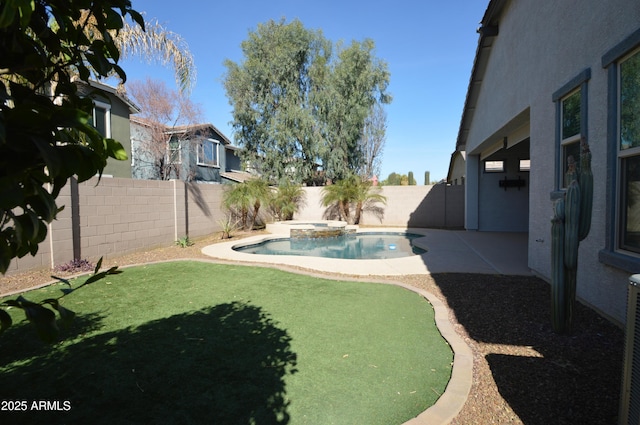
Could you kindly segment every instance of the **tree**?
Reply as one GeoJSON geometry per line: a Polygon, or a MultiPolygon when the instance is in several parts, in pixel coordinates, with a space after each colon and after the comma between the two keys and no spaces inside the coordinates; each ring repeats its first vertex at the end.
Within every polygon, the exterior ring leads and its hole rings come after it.
{"type": "Polygon", "coordinates": [[[159,62],[163,65],[172,64],[177,85],[182,93],[189,94],[196,80],[196,69],[192,55],[187,44],[181,36],[165,28],[154,19],[147,21],[144,27],[125,22],[123,27],[118,33],[114,41],[122,57],[136,56],[144,59],[150,63],[159,62]]]}
{"type": "Polygon", "coordinates": [[[223,205],[240,217],[240,222],[243,229],[253,229],[262,203],[269,204],[271,192],[266,180],[254,178],[242,183],[234,184],[225,189],[223,197],[223,205]],[[252,208],[251,222],[249,226],[249,214],[252,208]]]}
{"type": "MultiPolygon", "coordinates": [[[[334,184],[323,187],[322,192],[322,204],[326,207],[331,207],[338,212],[338,220],[343,220],[350,224],[359,224],[364,210],[375,207],[375,203],[386,203],[386,198],[380,194],[380,187],[376,186],[374,187],[370,181],[364,180],[358,176],[352,174],[334,184]],[[354,212],[352,217],[351,211],[354,212]]],[[[376,214],[380,214],[379,209],[375,208],[376,214]]]]}
{"type": "MultiPolygon", "coordinates": [[[[194,124],[201,122],[203,115],[201,105],[193,103],[183,92],[179,92],[169,89],[164,82],[148,78],[144,81],[133,81],[128,86],[128,90],[141,110],[139,118],[144,129],[143,134],[131,138],[135,140],[134,148],[137,150],[136,161],[137,172],[143,167],[150,171],[151,176],[164,180],[172,178],[181,178],[181,168],[178,161],[173,158],[169,149],[171,144],[179,141],[171,139],[172,135],[176,138],[180,137],[181,142],[189,140],[194,124]]],[[[179,149],[195,150],[194,146],[187,144],[179,149]]]]}
{"type": "MultiPolygon", "coordinates": [[[[115,72],[123,81],[127,78],[124,70],[117,64],[120,56],[114,37],[124,26],[124,17],[129,16],[144,29],[143,17],[132,8],[129,0],[94,0],[86,12],[87,2],[68,0],[6,1],[0,4],[0,272],[5,273],[14,258],[36,253],[47,232],[47,226],[62,208],[55,200],[70,177],[75,175],[80,182],[103,172],[108,157],[124,160],[127,155],[119,142],[103,137],[91,123],[92,99],[80,96],[74,83],[76,76],[85,82],[92,78],[99,79],[115,72]]],[[[56,336],[55,313],[42,305],[47,303],[65,319],[73,315],[52,299],[36,304],[21,297],[10,304],[22,309],[44,339],[49,340],[56,336]]],[[[0,333],[11,324],[10,316],[0,308],[0,333]]],[[[99,264],[89,283],[116,271],[112,269],[98,274],[99,264]]]]}
{"type": "Polygon", "coordinates": [[[386,91],[390,77],[386,63],[374,57],[375,43],[370,39],[366,39],[362,42],[353,41],[346,49],[339,43],[338,60],[330,64],[327,82],[328,90],[319,91],[325,96],[320,96],[322,106],[320,119],[326,130],[326,142],[321,155],[323,167],[330,179],[337,180],[344,178],[362,167],[364,160],[362,146],[358,143],[362,138],[366,121],[376,103],[390,103],[391,97],[386,91]]]}
{"type": "Polygon", "coordinates": [[[250,226],[250,230],[254,228],[261,207],[263,203],[269,204],[272,196],[271,190],[267,181],[263,179],[255,178],[242,183],[248,185],[248,191],[253,203],[253,208],[252,221],[250,226]]]}
{"type": "Polygon", "coordinates": [[[0,140],[0,272],[5,273],[12,258],[36,253],[47,232],[46,224],[53,220],[60,209],[55,200],[68,179],[75,174],[80,182],[102,173],[108,157],[126,160],[126,154],[121,144],[112,139],[105,139],[91,124],[92,100],[79,95],[73,80],[76,75],[85,81],[115,72],[124,80],[127,76],[117,64],[119,52],[110,33],[120,31],[124,24],[123,17],[129,15],[143,28],[143,18],[131,8],[129,0],[99,0],[94,2],[89,16],[95,19],[93,35],[88,37],[84,32],[88,24],[88,19],[81,19],[82,2],[51,0],[34,2],[1,2],[0,8],[0,140]]]}
{"type": "Polygon", "coordinates": [[[286,177],[297,183],[309,180],[319,165],[330,179],[338,179],[359,168],[363,156],[358,144],[363,132],[364,122],[375,102],[388,103],[392,99],[385,91],[390,78],[386,63],[374,58],[374,41],[354,42],[346,48],[339,46],[338,54],[334,57],[332,43],[324,38],[321,32],[308,30],[296,19],[287,25],[283,20],[279,22],[270,21],[257,27],[241,45],[245,59],[238,64],[229,60],[225,61],[227,71],[223,80],[228,99],[233,108],[233,126],[236,131],[236,139],[243,148],[243,159],[252,164],[259,164],[261,173],[274,182],[286,177]]]}
{"type": "Polygon", "coordinates": [[[230,210],[234,215],[238,216],[243,230],[247,228],[249,209],[251,207],[252,201],[248,186],[244,183],[240,183],[238,184],[230,185],[226,187],[223,196],[223,203],[224,207],[230,210]]]}
{"type": "Polygon", "coordinates": [[[294,184],[287,180],[284,180],[278,187],[270,203],[271,210],[278,220],[292,220],[294,215],[305,201],[306,192],[298,185],[294,184]]]}
{"type": "Polygon", "coordinates": [[[414,177],[414,175],[412,171],[409,171],[408,176],[408,185],[416,185],[417,183],[414,177]]]}
{"type": "Polygon", "coordinates": [[[429,185],[430,183],[430,173],[429,171],[425,171],[424,178],[424,183],[425,185],[429,185]]]}
{"type": "Polygon", "coordinates": [[[379,176],[383,152],[386,139],[387,117],[386,112],[380,103],[376,101],[365,121],[363,131],[359,144],[363,157],[363,161],[358,174],[364,178],[371,178],[374,176],[379,176]]]}
{"type": "Polygon", "coordinates": [[[393,172],[388,175],[387,179],[386,179],[381,182],[382,185],[387,185],[391,186],[400,185],[401,179],[402,176],[394,172],[393,172]]]}

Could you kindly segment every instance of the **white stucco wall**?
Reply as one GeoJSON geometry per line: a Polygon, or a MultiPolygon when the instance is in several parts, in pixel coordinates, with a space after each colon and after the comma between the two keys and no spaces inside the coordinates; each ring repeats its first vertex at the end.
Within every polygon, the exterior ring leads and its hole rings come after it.
{"type": "Polygon", "coordinates": [[[605,265],[598,261],[598,252],[605,247],[607,120],[607,70],[602,68],[602,55],[640,28],[640,8],[634,0],[584,0],[579,3],[567,2],[513,0],[507,4],[499,23],[499,35],[495,38],[467,140],[466,149],[468,156],[478,154],[507,135],[502,129],[524,111],[529,110],[531,170],[529,180],[529,267],[545,278],[550,277],[550,220],[552,213],[550,194],[556,187],[556,111],[551,95],[589,67],[592,76],[588,82],[588,136],[593,156],[592,165],[594,172],[594,198],[592,230],[580,247],[578,297],[620,322],[625,320],[627,278],[629,274],[605,265]]]}

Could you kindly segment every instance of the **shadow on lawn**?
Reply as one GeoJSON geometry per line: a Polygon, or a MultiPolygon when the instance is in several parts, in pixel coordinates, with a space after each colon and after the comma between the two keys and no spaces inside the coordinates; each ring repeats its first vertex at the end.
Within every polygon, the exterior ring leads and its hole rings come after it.
{"type": "Polygon", "coordinates": [[[616,424],[620,391],[624,337],[623,331],[583,305],[576,303],[573,333],[567,337],[553,333],[550,320],[550,286],[542,280],[532,277],[468,275],[464,274],[441,274],[433,276],[451,308],[472,339],[478,342],[530,347],[539,353],[539,357],[490,352],[485,355],[500,393],[524,424],[616,424]]]}
{"type": "Polygon", "coordinates": [[[296,354],[291,351],[290,338],[285,330],[279,329],[259,307],[235,302],[215,306],[146,323],[141,326],[93,336],[74,344],[53,349],[23,365],[4,370],[0,376],[0,400],[37,400],[60,401],[61,409],[68,400],[70,411],[13,413],[0,412],[0,423],[30,423],[178,424],[199,423],[232,424],[252,423],[259,424],[285,424],[289,422],[284,377],[295,372],[296,354]]]}

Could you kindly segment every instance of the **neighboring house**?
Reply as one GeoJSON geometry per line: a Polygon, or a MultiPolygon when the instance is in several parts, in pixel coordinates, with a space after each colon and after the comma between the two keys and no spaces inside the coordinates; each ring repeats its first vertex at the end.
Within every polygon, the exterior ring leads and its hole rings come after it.
{"type": "Polygon", "coordinates": [[[224,174],[240,167],[240,162],[236,155],[237,148],[213,125],[208,123],[187,126],[167,127],[161,127],[153,126],[149,121],[136,117],[131,117],[131,142],[133,151],[131,165],[133,172],[133,178],[142,179],[175,179],[213,183],[221,183],[233,179],[225,179],[224,174]],[[164,141],[158,144],[151,135],[155,131],[160,131],[160,136],[154,138],[164,141]]]}
{"type": "MultiPolygon", "coordinates": [[[[129,158],[131,158],[131,151],[130,120],[131,114],[140,113],[139,109],[126,95],[118,92],[116,88],[105,84],[93,81],[87,83],[76,81],[79,93],[93,99],[94,105],[92,120],[94,125],[105,138],[112,138],[121,143],[126,151],[129,158]]],[[[132,178],[131,161],[121,161],[109,158],[102,175],[115,177],[132,178]]]]}
{"type": "Polygon", "coordinates": [[[580,245],[577,294],[579,298],[618,322],[625,323],[626,299],[629,274],[640,272],[640,10],[637,0],[586,0],[575,2],[504,0],[491,0],[478,30],[480,35],[457,141],[456,151],[466,152],[466,173],[465,226],[468,230],[529,232],[528,265],[536,273],[549,281],[551,274],[551,222],[553,200],[563,190],[566,159],[570,155],[579,156],[579,138],[586,137],[591,147],[594,181],[594,199],[591,232],[580,245]],[[506,188],[500,181],[517,182],[506,188]]]}
{"type": "Polygon", "coordinates": [[[465,181],[466,171],[466,152],[454,151],[451,156],[449,168],[447,176],[446,183],[450,185],[464,185],[465,181]]]}

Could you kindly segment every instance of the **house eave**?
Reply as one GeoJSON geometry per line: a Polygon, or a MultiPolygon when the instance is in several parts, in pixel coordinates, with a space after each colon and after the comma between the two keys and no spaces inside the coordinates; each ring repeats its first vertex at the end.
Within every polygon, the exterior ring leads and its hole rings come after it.
{"type": "Polygon", "coordinates": [[[479,35],[478,42],[464,105],[456,144],[456,151],[465,151],[468,137],[480,90],[495,37],[499,35],[499,19],[503,9],[509,0],[491,0],[487,8],[477,31],[479,35]]]}

